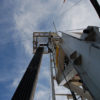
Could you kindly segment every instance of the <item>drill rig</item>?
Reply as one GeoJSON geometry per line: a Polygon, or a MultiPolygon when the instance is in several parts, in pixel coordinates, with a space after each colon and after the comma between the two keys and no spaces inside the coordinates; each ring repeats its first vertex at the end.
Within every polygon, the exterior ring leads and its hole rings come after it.
{"type": "MultiPolygon", "coordinates": [[[[100,100],[100,77],[99,79],[100,73],[100,33],[99,29],[100,27],[93,26],[89,26],[85,29],[84,29],[82,33],[73,32],[72,34],[66,33],[61,31],[59,32],[63,35],[61,36],[60,37],[58,32],[34,32],[33,35],[33,51],[34,55],[25,73],[16,90],[12,98],[12,100],[33,100],[35,92],[38,75],[40,69],[40,65],[43,53],[44,54],[50,54],[50,64],[51,74],[52,94],[52,100],[55,100],[55,95],[66,96],[67,96],[67,99],[70,100],[68,99],[78,100],[77,97],[80,96],[81,100],[100,100]],[[71,94],[56,94],[55,91],[54,80],[56,80],[59,86],[63,86],[69,89],[71,94]],[[53,71],[53,70],[55,70],[55,75],[53,71]]],[[[100,17],[100,7],[97,1],[95,0],[90,0],[94,7],[99,17],[100,17]]]]}
{"type": "Polygon", "coordinates": [[[77,33],[70,34],[62,32],[62,36],[59,36],[59,34],[55,32],[34,32],[33,35],[33,48],[34,56],[27,69],[15,93],[12,99],[13,100],[32,100],[34,96],[35,92],[36,85],[38,77],[39,70],[40,68],[40,64],[42,56],[42,54],[50,54],[50,63],[51,73],[52,93],[52,100],[55,100],[55,95],[66,95],[68,99],[72,99],[77,100],[77,96],[80,96],[82,100],[94,100],[92,99],[99,100],[100,98],[100,94],[99,96],[100,90],[100,80],[98,77],[100,74],[99,70],[100,70],[100,45],[100,35],[99,28],[94,26],[88,26],[87,28],[83,30],[83,32],[79,34],[80,33],[76,34],[77,33]],[[71,91],[71,94],[57,94],[55,93],[54,84],[54,80],[56,80],[58,84],[67,88],[71,91]],[[53,71],[53,67],[55,71],[55,75],[54,77],[53,71]]]}
{"type": "MultiPolygon", "coordinates": [[[[93,98],[97,100],[100,98],[99,94],[100,92],[99,83],[100,85],[100,80],[98,79],[99,73],[99,69],[100,61],[99,63],[100,55],[100,35],[99,28],[94,26],[89,26],[85,29],[84,29],[82,33],[77,33],[70,34],[62,32],[62,36],[60,36],[56,33],[52,32],[34,32],[33,35],[33,46],[34,54],[38,46],[45,48],[44,51],[44,53],[50,53],[51,78],[52,88],[52,95],[53,100],[55,100],[55,97],[54,97],[56,93],[55,93],[53,80],[55,79],[59,85],[63,86],[71,90],[71,94],[67,94],[65,95],[69,97],[67,98],[76,98],[75,96],[79,95],[82,99],[94,100],[93,99],[93,98]],[[55,70],[55,77],[53,74],[53,66],[55,70]],[[43,39],[45,41],[44,43],[42,43],[43,39]],[[46,44],[46,40],[47,42],[46,44]]],[[[58,95],[62,95],[64,94],[60,94],[58,95]]]]}

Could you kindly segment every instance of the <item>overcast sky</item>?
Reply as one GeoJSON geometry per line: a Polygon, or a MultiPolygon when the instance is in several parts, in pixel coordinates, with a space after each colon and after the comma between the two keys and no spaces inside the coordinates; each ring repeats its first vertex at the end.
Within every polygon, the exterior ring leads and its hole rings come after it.
{"type": "MultiPolygon", "coordinates": [[[[99,26],[100,28],[100,21],[94,9],[90,3],[89,0],[68,0],[64,3],[63,4],[63,0],[0,0],[0,100],[10,100],[17,86],[31,59],[33,55],[32,46],[32,33],[35,31],[55,31],[53,26],[53,22],[54,20],[57,30],[58,31],[62,31],[66,32],[66,30],[73,29],[81,28],[85,28],[89,25],[99,26]]],[[[48,55],[44,55],[43,58],[40,74],[39,78],[38,85],[36,92],[35,100],[50,100],[50,82],[49,63],[49,59],[48,55]]],[[[59,93],[63,91],[64,92],[66,91],[58,88],[56,84],[56,88],[59,93]]],[[[57,100],[61,100],[61,96],[60,98],[59,96],[57,100]]],[[[65,99],[63,98],[63,100],[67,100],[65,99]]]]}

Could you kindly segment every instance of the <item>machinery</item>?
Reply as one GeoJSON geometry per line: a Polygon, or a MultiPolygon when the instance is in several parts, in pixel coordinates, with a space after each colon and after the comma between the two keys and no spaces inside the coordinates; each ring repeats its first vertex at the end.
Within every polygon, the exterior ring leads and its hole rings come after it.
{"type": "MultiPolygon", "coordinates": [[[[99,27],[93,26],[88,26],[87,28],[82,31],[84,32],[78,33],[73,33],[71,34],[62,32],[61,30],[58,34],[58,32],[34,32],[33,35],[33,50],[34,56],[27,69],[21,81],[12,98],[12,100],[33,100],[35,92],[36,85],[38,77],[39,70],[42,57],[43,54],[50,54],[50,62],[51,74],[52,94],[52,100],[55,100],[55,95],[67,96],[68,100],[69,99],[77,100],[78,95],[81,99],[82,100],[100,100],[100,77],[99,79],[100,73],[100,34],[99,27]],[[63,86],[69,89],[71,93],[72,94],[57,94],[55,93],[54,80],[56,80],[58,84],[63,86]],[[53,67],[55,71],[55,76],[53,73],[53,67]],[[59,33],[62,35],[61,37],[59,34],[59,33]]],[[[100,7],[98,4],[96,8],[95,5],[98,2],[94,0],[90,0],[95,8],[99,16],[100,16],[100,7]]]]}
{"type": "MultiPolygon", "coordinates": [[[[84,32],[79,34],[74,33],[69,35],[69,34],[61,32],[62,33],[62,37],[60,37],[57,33],[51,32],[34,32],[33,35],[34,39],[33,44],[34,54],[38,46],[43,47],[45,48],[44,53],[50,53],[50,62],[52,67],[54,64],[55,71],[55,75],[57,76],[51,75],[52,79],[52,85],[53,87],[52,92],[53,100],[55,95],[54,90],[54,86],[53,79],[57,79],[56,80],[59,85],[62,85],[67,88],[71,90],[72,95],[70,94],[65,94],[70,96],[70,98],[72,98],[76,95],[79,95],[82,99],[86,99],[91,100],[94,98],[94,99],[99,100],[100,96],[99,97],[100,89],[99,87],[100,81],[98,78],[99,74],[99,69],[100,61],[99,63],[100,55],[100,35],[99,28],[94,26],[88,26],[87,28],[82,31],[84,32]],[[45,41],[44,43],[43,45],[43,41],[45,41]],[[73,94],[74,92],[74,96],[73,94]]],[[[52,70],[53,70],[51,66],[51,73],[53,74],[52,70]]]]}
{"type": "MultiPolygon", "coordinates": [[[[99,75],[100,77],[100,71],[99,73],[100,68],[99,67],[100,63],[99,58],[100,60],[100,35],[99,28],[94,26],[88,26],[87,28],[82,31],[84,32],[79,34],[74,33],[69,35],[69,34],[61,32],[62,34],[62,36],[54,32],[34,32],[33,35],[33,50],[34,54],[35,54],[20,83],[12,99],[13,100],[32,100],[31,98],[35,97],[34,96],[38,74],[40,68],[40,64],[42,56],[42,54],[50,54],[51,77],[52,89],[52,99],[55,100],[54,80],[55,79],[59,85],[62,85],[67,88],[70,89],[71,93],[72,94],[66,94],[66,96],[68,96],[68,98],[74,98],[72,99],[77,100],[76,97],[79,96],[84,100],[94,100],[92,99],[99,100],[100,98],[100,94],[99,96],[100,90],[100,85],[99,87],[100,81],[98,77],[99,75]],[[52,66],[54,66],[55,72],[55,76],[53,75],[53,71],[52,66]]],[[[65,95],[65,94],[56,94],[59,95],[65,95]]]]}

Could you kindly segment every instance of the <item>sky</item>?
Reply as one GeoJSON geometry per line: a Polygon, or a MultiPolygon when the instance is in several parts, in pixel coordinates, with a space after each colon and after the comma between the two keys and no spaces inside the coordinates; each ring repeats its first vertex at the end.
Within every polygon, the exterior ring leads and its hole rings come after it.
{"type": "MultiPolygon", "coordinates": [[[[63,0],[0,0],[0,100],[10,100],[14,93],[18,84],[22,77],[27,67],[30,62],[33,55],[33,49],[32,45],[33,37],[33,32],[38,31],[55,31],[53,24],[53,20],[54,21],[57,29],[57,31],[62,31],[66,32],[71,29],[85,28],[90,25],[99,26],[100,28],[100,22],[99,18],[94,9],[89,1],[90,0],[68,0],[64,3],[63,4],[63,0]]],[[[34,100],[51,100],[50,78],[49,57],[48,55],[44,55],[43,58],[39,75],[39,78],[37,86],[36,93],[34,100]]],[[[68,92],[70,91],[64,89],[63,87],[59,88],[55,81],[55,84],[56,92],[60,93],[64,92],[68,92]]],[[[62,100],[62,97],[57,97],[57,100],[62,100]]],[[[66,97],[63,97],[63,100],[66,100],[66,97]]]]}

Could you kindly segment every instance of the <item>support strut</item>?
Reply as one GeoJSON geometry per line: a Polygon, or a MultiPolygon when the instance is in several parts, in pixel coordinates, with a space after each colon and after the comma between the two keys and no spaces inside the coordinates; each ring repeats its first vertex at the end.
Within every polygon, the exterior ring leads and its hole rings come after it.
{"type": "Polygon", "coordinates": [[[36,52],[29,65],[24,75],[17,88],[12,98],[12,100],[33,100],[33,99],[35,92],[36,85],[39,71],[40,67],[41,60],[44,48],[42,47],[38,47],[40,48],[37,48],[36,52]]]}

